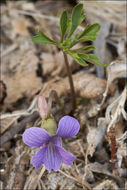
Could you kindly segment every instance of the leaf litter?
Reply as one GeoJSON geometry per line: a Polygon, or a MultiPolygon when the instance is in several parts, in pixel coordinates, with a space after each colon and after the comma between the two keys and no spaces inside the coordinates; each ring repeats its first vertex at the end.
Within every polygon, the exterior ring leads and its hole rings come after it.
{"type": "MultiPolygon", "coordinates": [[[[84,68],[81,67],[69,57],[70,66],[73,74],[74,84],[77,96],[77,108],[73,114],[80,122],[81,128],[78,136],[72,139],[66,139],[62,145],[77,157],[73,166],[67,166],[63,164],[60,170],[55,173],[53,172],[49,173],[43,168],[42,173],[31,166],[29,160],[34,151],[33,149],[29,150],[22,142],[22,134],[24,129],[40,123],[40,118],[37,109],[37,97],[43,94],[48,100],[52,90],[55,90],[62,106],[63,110],[58,105],[56,100],[53,100],[52,109],[52,113],[55,115],[57,122],[64,113],[69,114],[73,111],[70,105],[69,90],[67,75],[64,66],[64,60],[60,51],[53,46],[36,45],[32,43],[31,38],[39,28],[43,28],[45,32],[55,39],[59,39],[58,18],[60,13],[63,9],[63,5],[70,10],[73,8],[67,2],[61,1],[56,1],[57,7],[52,10],[53,1],[43,1],[35,3],[30,3],[22,1],[14,2],[12,1],[2,5],[1,24],[2,29],[1,36],[1,90],[0,99],[1,121],[1,187],[8,190],[13,189],[45,189],[43,190],[52,189],[96,189],[126,189],[127,165],[126,156],[126,141],[127,137],[126,126],[126,96],[127,92],[125,78],[126,80],[126,67],[125,56],[126,48],[124,19],[120,22],[116,21],[126,13],[123,11],[124,3],[111,2],[110,10],[107,3],[102,10],[102,3],[98,4],[88,1],[84,2],[84,8],[86,6],[88,20],[88,24],[94,22],[99,19],[98,14],[101,9],[104,26],[108,24],[105,38],[102,36],[105,47],[100,53],[102,57],[107,57],[102,60],[110,65],[103,72],[96,67],[90,65],[84,68]],[[116,169],[117,173],[113,170],[114,161],[116,169]],[[113,30],[108,30],[113,24],[113,30]],[[108,14],[104,9],[109,9],[108,14]],[[117,13],[122,11],[122,15],[117,13]],[[116,15],[113,18],[112,14],[116,15]],[[15,9],[15,11],[10,10],[15,9]]],[[[98,40],[96,46],[100,47],[98,40]]],[[[80,26],[79,30],[83,29],[80,26]]]]}

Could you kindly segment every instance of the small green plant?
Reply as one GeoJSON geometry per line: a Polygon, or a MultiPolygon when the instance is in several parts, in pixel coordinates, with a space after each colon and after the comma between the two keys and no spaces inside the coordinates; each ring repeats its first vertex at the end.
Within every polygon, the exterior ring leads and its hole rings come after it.
{"type": "Polygon", "coordinates": [[[97,47],[93,46],[94,45],[84,46],[78,49],[73,49],[72,51],[72,47],[76,45],[77,43],[91,41],[95,41],[97,36],[100,29],[100,25],[98,23],[90,25],[90,26],[87,25],[81,33],[75,33],[75,32],[77,28],[82,22],[85,18],[85,14],[81,13],[83,12],[83,4],[79,3],[73,8],[71,18],[68,17],[68,15],[67,11],[65,11],[61,14],[60,21],[60,29],[61,35],[60,42],[57,42],[53,40],[46,36],[43,32],[39,30],[37,35],[32,37],[32,41],[36,43],[43,44],[53,44],[60,48],[62,50],[64,57],[68,75],[69,79],[70,87],[71,91],[73,110],[76,106],[75,93],[71,72],[68,61],[67,54],[68,54],[79,64],[83,66],[88,66],[87,62],[101,66],[108,66],[105,64],[100,62],[98,56],[94,55],[96,54],[89,53],[97,47]]]}

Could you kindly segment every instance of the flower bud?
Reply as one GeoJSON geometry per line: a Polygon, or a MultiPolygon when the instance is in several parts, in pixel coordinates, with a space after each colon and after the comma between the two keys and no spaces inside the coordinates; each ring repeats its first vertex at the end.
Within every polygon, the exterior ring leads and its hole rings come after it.
{"type": "Polygon", "coordinates": [[[39,96],[38,101],[38,107],[39,113],[42,119],[43,118],[48,114],[48,105],[46,100],[44,96],[39,96]]]}

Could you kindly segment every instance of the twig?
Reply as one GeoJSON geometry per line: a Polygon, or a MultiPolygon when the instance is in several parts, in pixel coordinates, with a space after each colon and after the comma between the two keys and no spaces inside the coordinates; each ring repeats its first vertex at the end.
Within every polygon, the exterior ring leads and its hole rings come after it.
{"type": "Polygon", "coordinates": [[[36,189],[39,182],[41,178],[45,171],[45,167],[44,164],[39,175],[37,179],[36,184],[34,184],[34,189],[36,189]]]}

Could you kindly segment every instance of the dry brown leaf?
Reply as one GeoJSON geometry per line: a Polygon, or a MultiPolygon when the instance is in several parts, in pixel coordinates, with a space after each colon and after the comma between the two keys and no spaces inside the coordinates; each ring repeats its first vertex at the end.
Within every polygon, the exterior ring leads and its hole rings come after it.
{"type": "Polygon", "coordinates": [[[77,92],[79,92],[79,94],[81,97],[88,98],[96,98],[102,94],[103,94],[104,91],[106,86],[106,80],[105,80],[98,78],[95,76],[91,74],[88,74],[80,73],[78,74],[73,76],[74,81],[74,85],[77,92]]]}
{"type": "Polygon", "coordinates": [[[88,20],[92,21],[90,22],[92,23],[99,22],[99,24],[102,20],[102,19],[112,23],[121,29],[123,33],[123,28],[125,33],[126,31],[125,32],[126,24],[126,6],[126,2],[124,1],[120,2],[122,1],[86,1],[78,0],[84,4],[84,10],[87,15],[88,20]],[[100,16],[101,14],[101,18],[100,16]]]}
{"type": "Polygon", "coordinates": [[[121,122],[117,122],[119,123],[116,123],[115,127],[116,131],[116,138],[120,138],[122,135],[124,131],[124,127],[122,123],[121,122]]]}
{"type": "Polygon", "coordinates": [[[0,119],[1,127],[1,134],[5,132],[13,121],[14,119],[14,117],[10,118],[8,116],[8,118],[1,120],[0,119]]]}
{"type": "Polygon", "coordinates": [[[13,19],[13,35],[16,36],[17,34],[27,37],[29,36],[29,31],[28,33],[27,27],[31,26],[30,22],[27,21],[29,20],[26,20],[23,16],[19,15],[21,16],[17,15],[15,19],[14,21],[13,19]]]}
{"type": "MultiPolygon", "coordinates": [[[[65,76],[67,73],[64,61],[63,53],[61,52],[56,52],[55,54],[47,53],[43,52],[41,55],[42,62],[40,62],[42,65],[43,70],[43,74],[46,75],[51,74],[49,75],[54,76],[58,75],[61,76],[65,76]]],[[[75,63],[73,63],[73,61],[72,57],[68,56],[69,64],[72,71],[75,71],[78,67],[79,69],[79,64],[75,63]]]]}
{"type": "Polygon", "coordinates": [[[7,94],[6,103],[16,102],[19,99],[26,97],[30,98],[38,92],[38,90],[40,90],[42,86],[42,79],[36,76],[36,72],[38,67],[38,65],[37,65],[39,61],[36,55],[35,54],[34,50],[31,50],[24,52],[24,50],[22,51],[16,50],[14,55],[14,52],[13,55],[10,60],[6,61],[6,63],[4,67],[3,66],[2,78],[6,85],[7,89],[7,94]],[[15,55],[16,53],[16,57],[15,55]]]}
{"type": "Polygon", "coordinates": [[[30,74],[26,74],[24,75],[21,73],[17,74],[13,77],[14,78],[10,80],[9,76],[8,78],[7,76],[5,80],[7,87],[7,91],[8,95],[7,96],[6,103],[15,102],[19,99],[24,98],[22,97],[26,97],[31,98],[32,97],[41,89],[42,85],[41,78],[37,78],[36,74],[32,73],[30,74]]]}
{"type": "MultiPolygon", "coordinates": [[[[74,84],[76,93],[80,95],[81,97],[88,98],[96,98],[101,95],[102,95],[105,89],[106,85],[106,80],[101,79],[96,77],[93,75],[89,74],[85,74],[83,72],[73,75],[74,84]]],[[[68,79],[67,77],[63,79],[64,78],[57,77],[56,78],[50,81],[46,84],[44,86],[41,92],[45,97],[48,97],[51,90],[55,90],[57,92],[58,96],[67,95],[70,89],[68,79]]]]}
{"type": "Polygon", "coordinates": [[[105,164],[101,164],[97,162],[92,163],[88,164],[89,169],[93,172],[104,174],[109,175],[107,176],[111,176],[113,175],[109,172],[107,163],[105,164]]]}
{"type": "Polygon", "coordinates": [[[42,62],[41,62],[43,70],[42,68],[43,72],[43,74],[46,75],[51,74],[52,76],[52,72],[57,69],[57,65],[58,66],[55,60],[54,54],[53,56],[51,53],[44,53],[44,51],[41,55],[42,62]]]}

